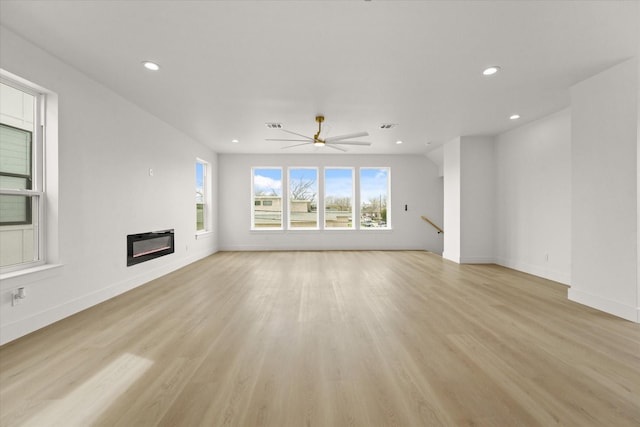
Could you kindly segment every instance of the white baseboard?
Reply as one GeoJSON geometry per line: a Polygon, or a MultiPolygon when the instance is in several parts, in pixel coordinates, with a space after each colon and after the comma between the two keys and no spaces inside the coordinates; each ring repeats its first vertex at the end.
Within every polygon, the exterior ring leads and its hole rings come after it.
{"type": "Polygon", "coordinates": [[[495,263],[502,266],[540,277],[567,285],[571,285],[571,279],[569,274],[548,269],[544,267],[504,258],[496,258],[495,263]]]}
{"type": "Polygon", "coordinates": [[[460,259],[460,263],[463,264],[494,264],[496,263],[495,258],[491,257],[461,257],[460,259]]]}
{"type": "Polygon", "coordinates": [[[416,247],[399,246],[397,247],[386,245],[375,246],[367,245],[361,247],[354,245],[335,245],[323,247],[311,242],[311,244],[307,246],[297,244],[292,246],[287,245],[279,246],[274,246],[269,244],[263,245],[221,245],[219,250],[232,252],[237,251],[239,252],[244,251],[382,251],[386,250],[393,251],[400,251],[404,250],[409,251],[424,251],[428,250],[424,246],[416,247]]]}
{"type": "Polygon", "coordinates": [[[0,331],[0,346],[56,322],[135,288],[210,255],[216,252],[205,251],[191,254],[191,255],[169,263],[160,263],[156,268],[113,284],[91,293],[63,303],[32,315],[1,326],[0,331]]]}
{"type": "Polygon", "coordinates": [[[634,307],[630,305],[627,305],[591,294],[575,288],[570,288],[568,292],[568,299],[575,302],[582,304],[613,315],[636,323],[640,323],[640,307],[634,307]]]}

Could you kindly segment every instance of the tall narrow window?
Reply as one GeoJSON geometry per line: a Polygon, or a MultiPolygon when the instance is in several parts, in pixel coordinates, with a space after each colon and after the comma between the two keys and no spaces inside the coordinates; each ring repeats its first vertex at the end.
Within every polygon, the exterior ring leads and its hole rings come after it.
{"type": "Polygon", "coordinates": [[[208,205],[209,195],[209,178],[208,163],[202,160],[198,159],[196,161],[196,190],[195,194],[196,204],[196,232],[204,232],[209,230],[209,214],[210,210],[208,205]]]}
{"type": "Polygon", "coordinates": [[[282,168],[252,168],[252,229],[282,229],[283,225],[282,168]]]}
{"type": "Polygon", "coordinates": [[[4,271],[25,268],[43,261],[42,244],[43,233],[40,225],[43,221],[42,147],[41,143],[42,127],[38,125],[39,110],[42,104],[42,96],[12,82],[3,80],[0,86],[0,264],[4,271]]]}
{"type": "Polygon", "coordinates": [[[390,204],[390,177],[389,168],[360,168],[360,226],[362,229],[371,228],[390,228],[390,216],[387,208],[390,204]]]}
{"type": "Polygon", "coordinates": [[[353,168],[326,168],[324,178],[324,202],[325,215],[324,218],[324,225],[326,229],[354,229],[353,216],[353,168]]]}
{"type": "Polygon", "coordinates": [[[288,203],[289,209],[289,229],[318,229],[318,201],[317,197],[318,189],[318,170],[315,168],[291,168],[289,171],[289,199],[288,203]]]}

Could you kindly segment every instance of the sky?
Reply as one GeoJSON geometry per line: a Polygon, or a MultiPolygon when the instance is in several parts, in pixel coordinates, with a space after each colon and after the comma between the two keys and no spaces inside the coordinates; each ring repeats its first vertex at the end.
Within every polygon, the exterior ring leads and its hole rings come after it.
{"type": "Polygon", "coordinates": [[[338,197],[346,197],[353,198],[353,169],[331,169],[327,168],[325,171],[325,197],[331,196],[338,197]]]}
{"type": "MultiPolygon", "coordinates": [[[[366,202],[372,198],[387,197],[388,189],[389,170],[385,168],[360,168],[360,200],[366,202]]],[[[352,169],[325,168],[325,196],[353,197],[352,191],[353,187],[352,169]]],[[[254,168],[254,190],[256,194],[262,191],[271,194],[274,190],[278,196],[282,196],[282,168],[254,168]]],[[[308,179],[317,179],[317,169],[293,168],[289,170],[291,180],[308,179]]]]}
{"type": "Polygon", "coordinates": [[[263,192],[267,194],[272,194],[275,190],[276,196],[282,196],[282,170],[278,168],[254,168],[253,172],[254,174],[254,195],[263,192]]]}
{"type": "Polygon", "coordinates": [[[360,168],[360,197],[361,203],[366,202],[373,198],[379,198],[381,195],[383,199],[387,197],[388,191],[388,181],[389,173],[388,169],[378,168],[360,168]]]}
{"type": "Polygon", "coordinates": [[[204,193],[204,164],[197,162],[196,165],[196,203],[204,203],[203,197],[204,193]]]}

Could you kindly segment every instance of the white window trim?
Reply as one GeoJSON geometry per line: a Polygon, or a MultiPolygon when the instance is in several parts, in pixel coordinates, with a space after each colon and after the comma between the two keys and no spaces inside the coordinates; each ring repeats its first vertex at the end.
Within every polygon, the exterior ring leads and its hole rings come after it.
{"type": "Polygon", "coordinates": [[[366,230],[367,233],[384,232],[393,231],[391,213],[392,200],[391,189],[391,166],[290,166],[286,167],[287,173],[284,173],[285,168],[280,166],[253,166],[250,171],[251,192],[250,196],[251,210],[251,232],[290,232],[309,231],[313,232],[327,230],[331,232],[351,232],[355,230],[366,230]],[[291,169],[313,169],[317,170],[318,188],[318,200],[317,219],[318,227],[314,228],[308,227],[301,227],[291,228],[289,216],[289,189],[290,173],[291,169]],[[255,227],[255,209],[254,178],[256,169],[275,169],[281,171],[282,189],[282,218],[281,227],[255,227]],[[327,228],[325,222],[326,173],[326,169],[343,169],[352,171],[352,228],[335,227],[327,228]],[[373,227],[362,227],[360,222],[361,214],[361,170],[387,170],[386,205],[387,209],[386,218],[386,224],[385,228],[373,227]]]}
{"type": "Polygon", "coordinates": [[[320,168],[313,166],[306,166],[302,167],[288,167],[287,170],[287,221],[287,231],[314,231],[320,229],[320,211],[319,206],[317,206],[316,217],[316,227],[291,227],[291,210],[292,205],[290,197],[291,173],[292,170],[313,170],[316,174],[316,192],[317,204],[320,205],[320,168]]]}
{"type": "Polygon", "coordinates": [[[358,189],[359,187],[358,196],[358,229],[368,232],[383,232],[392,230],[391,213],[390,207],[392,206],[391,199],[391,168],[388,166],[367,166],[358,168],[358,189]],[[360,180],[361,176],[361,171],[363,170],[374,169],[379,169],[377,170],[385,169],[387,172],[387,195],[386,199],[387,215],[386,225],[384,228],[376,227],[362,227],[360,222],[362,205],[361,198],[362,189],[360,180]]]}
{"type": "Polygon", "coordinates": [[[251,187],[250,196],[250,204],[251,208],[250,221],[250,231],[265,232],[280,232],[286,229],[284,227],[288,221],[287,214],[288,210],[287,203],[288,197],[286,197],[285,189],[288,189],[288,183],[284,172],[284,168],[279,166],[253,166],[250,171],[250,183],[251,187]],[[255,187],[254,183],[255,171],[260,169],[271,169],[280,170],[281,184],[281,227],[255,227],[255,187]]]}
{"type": "Polygon", "coordinates": [[[0,70],[0,82],[31,95],[35,97],[34,116],[34,127],[32,135],[32,190],[0,190],[0,194],[7,195],[20,195],[29,196],[36,201],[37,213],[33,223],[34,230],[34,246],[36,250],[34,261],[0,267],[0,275],[4,276],[9,273],[20,272],[27,274],[35,268],[47,264],[45,235],[46,213],[45,202],[46,198],[44,192],[45,185],[44,176],[45,171],[44,152],[44,136],[46,132],[45,124],[46,112],[46,95],[39,89],[26,83],[25,81],[3,70],[0,70]]]}
{"type": "Polygon", "coordinates": [[[356,167],[346,166],[329,166],[323,168],[323,191],[322,195],[323,229],[332,232],[340,231],[347,232],[351,232],[357,230],[357,226],[359,225],[359,221],[353,220],[357,217],[356,206],[356,167]],[[326,188],[326,173],[327,169],[331,169],[351,170],[351,205],[352,227],[348,228],[342,227],[326,227],[326,199],[327,195],[326,188]]]}
{"type": "Polygon", "coordinates": [[[197,230],[197,223],[196,226],[196,230],[195,234],[197,239],[201,238],[212,233],[211,223],[212,223],[211,207],[212,199],[211,194],[212,196],[210,177],[210,163],[200,158],[196,157],[196,164],[203,164],[203,202],[204,200],[203,212],[204,230],[197,230]]]}

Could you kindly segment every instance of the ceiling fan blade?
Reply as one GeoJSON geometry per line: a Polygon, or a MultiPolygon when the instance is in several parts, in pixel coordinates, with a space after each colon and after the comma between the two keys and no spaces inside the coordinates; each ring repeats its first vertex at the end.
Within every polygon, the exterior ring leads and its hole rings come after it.
{"type": "Polygon", "coordinates": [[[325,146],[330,148],[338,150],[343,152],[347,152],[347,150],[343,148],[339,147],[335,145],[327,144],[325,142],[325,146]]]}
{"type": "Polygon", "coordinates": [[[302,140],[304,139],[265,139],[265,141],[287,142],[310,142],[310,140],[306,139],[302,140]]]}
{"type": "Polygon", "coordinates": [[[331,137],[326,138],[324,141],[327,142],[334,142],[346,139],[348,139],[365,136],[369,136],[370,135],[366,132],[358,132],[356,133],[343,135],[331,137]]]}
{"type": "Polygon", "coordinates": [[[296,144],[288,146],[282,147],[280,148],[282,149],[286,149],[300,146],[312,144],[309,142],[305,142],[301,144],[296,144]]]}
{"type": "Polygon", "coordinates": [[[300,137],[305,138],[305,140],[309,140],[313,141],[313,138],[291,131],[284,129],[280,129],[281,131],[289,133],[300,137]]]}
{"type": "Polygon", "coordinates": [[[371,142],[355,141],[335,141],[333,142],[329,142],[329,144],[351,145],[365,146],[369,146],[373,144],[371,142]]]}

